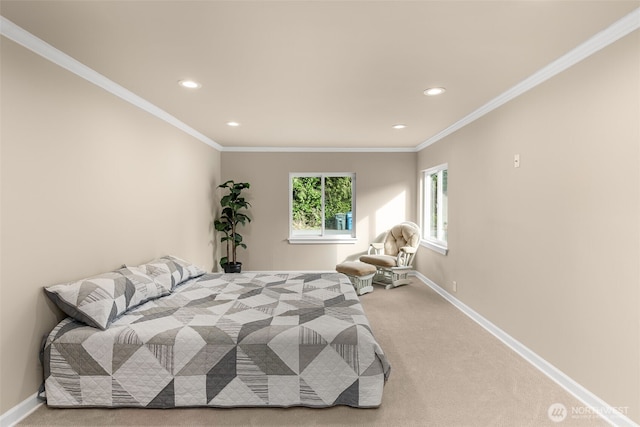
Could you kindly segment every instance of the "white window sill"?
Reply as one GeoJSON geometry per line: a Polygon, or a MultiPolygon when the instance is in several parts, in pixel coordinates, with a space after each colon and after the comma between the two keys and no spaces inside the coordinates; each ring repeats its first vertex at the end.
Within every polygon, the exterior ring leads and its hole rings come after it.
{"type": "Polygon", "coordinates": [[[349,237],[337,237],[333,236],[331,237],[290,237],[288,240],[290,244],[354,244],[357,242],[357,238],[349,237]]]}
{"type": "Polygon", "coordinates": [[[420,245],[441,254],[446,256],[448,252],[448,247],[439,242],[437,243],[432,241],[424,240],[420,240],[420,245]]]}

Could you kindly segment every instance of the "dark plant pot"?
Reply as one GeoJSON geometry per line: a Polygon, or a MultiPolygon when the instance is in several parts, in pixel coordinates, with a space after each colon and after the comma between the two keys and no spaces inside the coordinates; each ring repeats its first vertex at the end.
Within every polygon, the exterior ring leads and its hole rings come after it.
{"type": "Polygon", "coordinates": [[[223,266],[225,273],[240,273],[242,268],[242,264],[241,262],[237,262],[235,263],[228,263],[223,265],[223,266]]]}

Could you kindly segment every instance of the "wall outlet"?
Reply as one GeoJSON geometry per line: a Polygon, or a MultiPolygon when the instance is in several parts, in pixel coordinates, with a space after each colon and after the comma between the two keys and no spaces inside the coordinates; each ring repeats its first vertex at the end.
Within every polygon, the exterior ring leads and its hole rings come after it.
{"type": "Polygon", "coordinates": [[[452,283],[452,290],[454,293],[457,292],[457,283],[458,282],[454,281],[452,283]]]}
{"type": "Polygon", "coordinates": [[[514,157],[514,168],[519,168],[520,166],[520,156],[519,154],[515,154],[514,157]]]}

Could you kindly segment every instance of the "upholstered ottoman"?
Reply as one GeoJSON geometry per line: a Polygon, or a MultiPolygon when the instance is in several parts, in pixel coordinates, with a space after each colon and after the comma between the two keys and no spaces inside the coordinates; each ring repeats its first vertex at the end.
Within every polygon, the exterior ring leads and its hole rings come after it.
{"type": "Polygon", "coordinates": [[[355,262],[345,262],[337,265],[335,270],[348,276],[358,295],[362,295],[373,291],[372,281],[377,269],[372,265],[357,261],[355,262]]]}

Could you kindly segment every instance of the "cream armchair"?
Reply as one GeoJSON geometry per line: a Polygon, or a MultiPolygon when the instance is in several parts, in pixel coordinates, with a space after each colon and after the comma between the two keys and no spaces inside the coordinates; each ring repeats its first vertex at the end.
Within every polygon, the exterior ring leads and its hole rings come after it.
{"type": "Polygon", "coordinates": [[[360,257],[360,261],[375,266],[377,271],[373,279],[374,283],[384,284],[387,289],[409,284],[410,280],[407,275],[413,268],[413,260],[419,246],[420,238],[420,228],[415,224],[411,222],[404,222],[393,227],[387,232],[383,242],[379,243],[371,243],[367,254],[360,257]]]}

